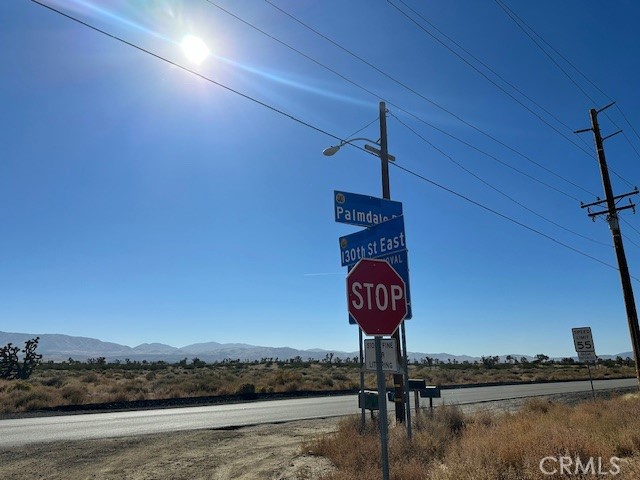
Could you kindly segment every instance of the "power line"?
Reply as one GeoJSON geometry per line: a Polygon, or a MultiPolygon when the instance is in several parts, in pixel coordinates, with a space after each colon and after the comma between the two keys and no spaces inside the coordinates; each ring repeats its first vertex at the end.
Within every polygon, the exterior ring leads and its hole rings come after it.
{"type": "Polygon", "coordinates": [[[461,169],[501,195],[522,208],[553,225],[570,233],[594,243],[611,248],[611,245],[591,238],[568,228],[548,218],[527,206],[493,185],[467,168],[447,153],[445,152],[408,125],[392,114],[389,114],[394,118],[402,125],[411,132],[461,169]]]}
{"type": "Polygon", "coordinates": [[[300,119],[277,108],[228,86],[166,58],[158,54],[152,52],[142,47],[92,25],[57,9],[49,5],[42,3],[38,0],[31,0],[32,2],[50,10],[106,36],[154,57],[182,70],[192,74],[204,80],[242,97],[309,128],[340,141],[342,139],[322,129],[300,119]]]}
{"type": "MultiPolygon", "coordinates": [[[[613,265],[599,259],[558,240],[553,237],[542,232],[519,221],[499,212],[462,194],[437,183],[425,177],[394,162],[392,165],[409,174],[463,200],[519,226],[549,240],[572,251],[617,271],[619,269],[613,265]]],[[[636,281],[640,282],[636,277],[631,277],[636,281]]]]}
{"type": "Polygon", "coordinates": [[[526,94],[514,84],[510,82],[492,68],[488,64],[477,57],[458,42],[440,29],[434,24],[402,0],[397,0],[442,36],[461,50],[475,61],[481,65],[525,98],[560,124],[569,130],[574,131],[571,127],[565,123],[555,115],[526,94]]]}
{"type": "Polygon", "coordinates": [[[619,111],[628,125],[630,126],[632,130],[635,134],[638,139],[640,139],[640,135],[633,125],[629,120],[621,108],[617,103],[616,106],[619,111]]]}
{"type": "MultiPolygon", "coordinates": [[[[550,49],[570,66],[583,78],[610,102],[614,100],[569,59],[565,56],[544,38],[523,19],[519,16],[504,3],[496,0],[496,2],[510,17],[509,12],[516,18],[550,49]]],[[[640,139],[640,134],[629,120],[619,104],[615,104],[623,118],[632,130],[638,139],[640,139]]],[[[627,141],[631,144],[633,149],[637,151],[628,138],[627,141]]],[[[523,28],[516,22],[521,29],[523,28]]]]}
{"type": "Polygon", "coordinates": [[[630,243],[635,246],[635,247],[640,248],[640,245],[627,236],[628,235],[621,234],[625,240],[626,241],[630,243]]]}
{"type": "Polygon", "coordinates": [[[542,122],[561,136],[570,143],[587,155],[592,158],[592,153],[587,150],[573,140],[573,139],[566,135],[520,100],[509,92],[474,65],[445,43],[405,12],[395,4],[389,0],[386,1],[406,18],[424,32],[435,40],[492,84],[509,97],[532,114],[542,122]]]}
{"type": "Polygon", "coordinates": [[[370,126],[374,124],[379,122],[379,118],[377,116],[375,119],[363,127],[350,134],[350,135],[345,138],[348,139],[355,137],[358,134],[366,129],[370,126]]]}
{"type": "MultiPolygon", "coordinates": [[[[573,85],[577,87],[580,91],[594,106],[599,103],[585,91],[581,86],[545,49],[529,32],[529,31],[543,42],[554,52],[567,63],[602,94],[612,102],[611,98],[572,63],[552,46],[539,34],[510,8],[500,0],[495,0],[496,3],[519,28],[570,81],[573,85]]],[[[634,152],[640,159],[640,153],[623,130],[623,136],[634,152]]],[[[608,169],[615,175],[630,187],[635,187],[629,181],[611,169],[608,169]]],[[[636,135],[640,136],[628,120],[620,108],[619,110],[636,135]]],[[[609,116],[607,112],[606,115],[616,128],[620,128],[609,116]]]]}
{"type": "MultiPolygon", "coordinates": [[[[520,151],[500,140],[432,100],[384,71],[339,43],[333,40],[273,3],[269,0],[265,0],[265,2],[296,22],[332,44],[343,51],[430,104],[449,114],[457,120],[540,168],[590,195],[596,196],[581,186],[546,167],[520,151]]],[[[388,104],[441,133],[485,155],[543,185],[565,195],[574,200],[581,201],[576,197],[568,194],[528,174],[524,173],[483,150],[436,126],[396,104],[387,100],[388,104]]],[[[381,96],[349,79],[328,67],[300,52],[296,49],[264,32],[262,32],[266,35],[293,50],[301,54],[312,61],[344,79],[353,85],[378,98],[381,96]]],[[[258,28],[215,4],[210,0],[205,0],[209,3],[238,19],[244,23],[261,32],[258,28]]]]}
{"type": "Polygon", "coordinates": [[[639,230],[636,228],[629,222],[624,218],[621,216],[619,216],[619,219],[625,223],[630,228],[640,235],[640,230],[639,230]]]}
{"type": "Polygon", "coordinates": [[[494,0],[498,5],[513,21],[547,57],[573,84],[577,88],[593,103],[596,104],[598,103],[583,89],[581,85],[577,83],[569,73],[565,71],[562,67],[539,43],[517,20],[523,21],[499,0],[494,0]]]}
{"type": "MultiPolygon", "coordinates": [[[[95,31],[153,57],[194,75],[208,82],[240,96],[308,128],[340,141],[339,137],[311,124],[266,103],[203,75],[135,44],[103,30],[51,6],[42,3],[38,0],[30,0],[34,3],[95,31]]],[[[558,240],[553,237],[495,210],[451,189],[446,187],[394,162],[392,165],[413,176],[472,204],[553,242],[583,256],[617,271],[616,267],[558,240]]],[[[640,282],[637,277],[633,279],[640,282]]]]}

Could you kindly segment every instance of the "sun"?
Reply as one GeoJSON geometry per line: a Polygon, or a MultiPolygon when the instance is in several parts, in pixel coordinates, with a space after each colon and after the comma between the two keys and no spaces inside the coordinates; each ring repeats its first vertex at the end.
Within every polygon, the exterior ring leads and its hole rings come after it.
{"type": "Polygon", "coordinates": [[[188,33],[182,40],[181,45],[182,50],[188,60],[198,65],[202,63],[210,53],[210,51],[206,44],[199,38],[188,33]]]}

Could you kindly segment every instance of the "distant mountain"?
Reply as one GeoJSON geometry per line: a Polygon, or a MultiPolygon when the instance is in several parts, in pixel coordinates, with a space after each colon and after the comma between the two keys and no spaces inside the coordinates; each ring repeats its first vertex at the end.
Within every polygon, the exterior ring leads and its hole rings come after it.
{"type": "Polygon", "coordinates": [[[76,359],[84,359],[92,357],[102,356],[110,358],[119,358],[123,356],[131,355],[134,351],[130,347],[108,342],[103,342],[93,338],[69,336],[58,334],[44,334],[8,333],[0,331],[0,345],[5,345],[10,342],[18,346],[22,346],[26,340],[39,336],[38,352],[48,359],[61,360],[65,360],[69,357],[76,359]]]}
{"type": "Polygon", "coordinates": [[[168,345],[159,343],[145,343],[132,348],[137,354],[148,354],[157,355],[172,354],[176,352],[179,348],[168,345]]]}
{"type": "MultiPolygon", "coordinates": [[[[26,340],[36,337],[40,337],[38,352],[42,354],[44,360],[64,361],[71,357],[75,360],[85,360],[89,358],[105,357],[107,361],[122,360],[139,360],[176,362],[184,358],[191,359],[197,357],[206,362],[219,361],[227,359],[239,359],[245,361],[252,361],[264,359],[276,359],[285,360],[299,357],[303,360],[321,360],[331,353],[334,358],[351,358],[359,356],[359,351],[347,352],[318,349],[300,350],[288,347],[275,347],[257,346],[239,343],[224,344],[216,342],[197,343],[180,348],[160,343],[146,343],[133,347],[98,340],[98,339],[57,334],[38,334],[0,332],[0,346],[10,343],[21,347],[26,340]]],[[[465,361],[472,363],[482,359],[477,357],[444,353],[432,353],[408,352],[409,362],[421,361],[427,356],[445,363],[457,361],[461,363],[465,361]]],[[[615,355],[602,355],[601,358],[615,358],[619,355],[623,358],[633,357],[631,351],[615,355]]],[[[532,360],[532,356],[517,354],[510,355],[519,360],[523,357],[532,360]]],[[[501,355],[499,360],[506,362],[506,355],[501,355]]]]}
{"type": "Polygon", "coordinates": [[[36,337],[40,337],[38,352],[42,354],[45,361],[50,360],[59,361],[66,360],[71,357],[75,360],[85,360],[89,358],[105,357],[109,361],[130,359],[155,361],[162,360],[170,362],[176,362],[184,358],[190,359],[197,357],[205,361],[221,361],[227,359],[238,359],[251,361],[265,359],[287,359],[299,357],[305,360],[309,359],[320,360],[330,353],[337,357],[345,358],[357,355],[351,353],[318,349],[310,350],[299,350],[287,347],[273,347],[255,346],[237,343],[222,344],[217,342],[197,343],[180,348],[160,343],[146,343],[133,347],[106,342],[91,338],[54,334],[40,334],[12,333],[0,331],[0,346],[11,342],[15,345],[22,346],[26,340],[36,337]]]}

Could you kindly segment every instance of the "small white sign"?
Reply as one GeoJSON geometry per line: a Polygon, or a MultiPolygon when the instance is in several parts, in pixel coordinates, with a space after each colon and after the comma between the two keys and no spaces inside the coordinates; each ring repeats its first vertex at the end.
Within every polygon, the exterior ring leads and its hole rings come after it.
{"type": "Polygon", "coordinates": [[[595,352],[578,352],[578,356],[579,362],[584,363],[596,363],[597,359],[595,352]]]}
{"type": "MultiPolygon", "coordinates": [[[[397,360],[397,352],[395,339],[381,339],[382,367],[383,373],[399,373],[399,368],[397,360]]],[[[364,369],[368,371],[376,371],[375,340],[369,339],[364,341],[364,369]]]]}

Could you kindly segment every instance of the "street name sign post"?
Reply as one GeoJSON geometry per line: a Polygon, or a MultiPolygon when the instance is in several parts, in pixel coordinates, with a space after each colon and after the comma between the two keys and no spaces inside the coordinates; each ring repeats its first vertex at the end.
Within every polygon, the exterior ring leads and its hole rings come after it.
{"type": "Polygon", "coordinates": [[[386,260],[372,259],[361,259],[347,275],[347,290],[348,310],[366,335],[375,336],[374,341],[375,358],[379,405],[381,453],[383,479],[389,479],[386,389],[383,367],[382,344],[384,335],[392,335],[404,319],[407,313],[404,281],[386,260]]]}
{"type": "MultiPolygon", "coordinates": [[[[404,320],[412,318],[410,296],[408,258],[405,238],[402,202],[389,200],[388,189],[383,188],[383,198],[340,191],[334,191],[334,216],[336,222],[359,226],[367,228],[353,234],[340,237],[341,264],[348,267],[349,273],[362,258],[374,258],[383,260],[393,266],[404,282],[405,311],[404,320]]],[[[402,327],[399,332],[392,334],[397,341],[397,363],[404,367],[404,375],[399,372],[394,374],[395,402],[402,400],[402,393],[398,388],[399,383],[398,376],[402,374],[406,396],[407,435],[411,440],[411,426],[408,391],[408,365],[404,323],[400,320],[402,327]],[[404,353],[404,362],[401,354],[400,347],[404,353]],[[400,334],[403,339],[400,346],[400,334]]],[[[358,331],[361,367],[364,363],[363,346],[363,328],[358,331]]],[[[402,423],[405,414],[396,402],[396,419],[402,423]]],[[[364,368],[360,370],[360,389],[364,390],[364,368]]],[[[365,417],[364,408],[361,414],[361,428],[364,429],[365,417]]],[[[353,324],[358,323],[350,312],[349,323],[353,324]]]]}

